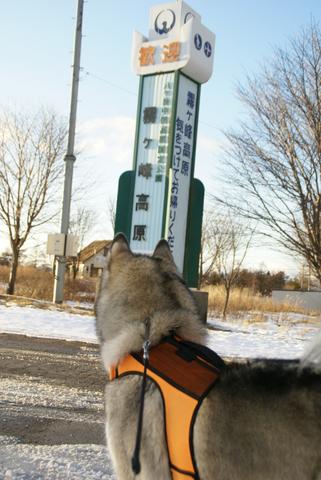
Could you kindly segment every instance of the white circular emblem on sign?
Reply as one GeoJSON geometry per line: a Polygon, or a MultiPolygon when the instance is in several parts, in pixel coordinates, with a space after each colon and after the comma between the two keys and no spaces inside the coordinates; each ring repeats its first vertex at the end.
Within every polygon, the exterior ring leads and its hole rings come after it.
{"type": "Polygon", "coordinates": [[[175,14],[173,10],[167,9],[169,10],[164,10],[160,12],[157,16],[155,20],[155,24],[154,25],[156,33],[160,35],[169,33],[171,31],[175,24],[176,19],[175,14]]]}

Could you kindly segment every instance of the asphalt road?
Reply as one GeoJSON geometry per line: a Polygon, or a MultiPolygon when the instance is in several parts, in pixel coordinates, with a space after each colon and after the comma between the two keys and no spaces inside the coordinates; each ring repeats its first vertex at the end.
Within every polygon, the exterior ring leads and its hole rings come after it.
{"type": "Polygon", "coordinates": [[[104,444],[103,408],[103,390],[106,378],[100,362],[98,346],[77,342],[69,342],[57,340],[37,339],[20,335],[0,334],[0,438],[8,438],[19,443],[40,445],[79,444],[104,444]]]}

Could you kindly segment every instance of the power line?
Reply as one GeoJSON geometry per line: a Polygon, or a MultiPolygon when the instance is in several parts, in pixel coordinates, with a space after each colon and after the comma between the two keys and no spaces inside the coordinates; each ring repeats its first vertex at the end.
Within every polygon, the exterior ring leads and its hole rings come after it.
{"type": "Polygon", "coordinates": [[[136,97],[137,97],[137,93],[133,92],[111,82],[105,79],[86,70],[86,71],[83,72],[88,76],[90,76],[105,83],[114,88],[116,88],[125,92],[136,97]]]}
{"type": "MultiPolygon", "coordinates": [[[[115,84],[104,78],[98,75],[92,73],[87,70],[83,70],[85,75],[96,79],[112,87],[127,93],[133,96],[137,97],[139,95],[138,94],[123,87],[119,85],[115,84]]],[[[218,131],[221,131],[219,127],[210,124],[206,122],[200,120],[199,123],[203,125],[211,128],[218,131]]]]}

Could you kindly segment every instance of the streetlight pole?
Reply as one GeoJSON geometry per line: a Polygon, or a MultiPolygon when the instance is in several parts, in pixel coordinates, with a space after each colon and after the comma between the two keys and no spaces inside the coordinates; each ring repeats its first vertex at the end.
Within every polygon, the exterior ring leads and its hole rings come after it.
{"type": "Polygon", "coordinates": [[[80,67],[80,63],[83,19],[83,10],[84,0],[78,0],[76,29],[75,34],[74,58],[72,84],[69,124],[67,152],[64,159],[65,163],[65,173],[63,199],[62,207],[61,228],[61,234],[65,234],[64,248],[64,252],[62,256],[56,256],[55,263],[55,276],[53,302],[58,303],[62,303],[63,299],[64,278],[66,267],[66,254],[67,238],[69,226],[71,197],[72,190],[73,168],[76,158],[74,152],[75,134],[78,94],[80,67]]]}

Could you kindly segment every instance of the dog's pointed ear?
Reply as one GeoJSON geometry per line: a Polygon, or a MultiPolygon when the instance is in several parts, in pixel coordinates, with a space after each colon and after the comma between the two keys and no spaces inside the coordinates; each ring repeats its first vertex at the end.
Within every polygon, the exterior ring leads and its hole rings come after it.
{"type": "Polygon", "coordinates": [[[121,233],[118,233],[115,237],[110,247],[109,255],[111,259],[118,255],[125,252],[132,253],[129,246],[127,239],[125,235],[121,233]]]}
{"type": "Polygon", "coordinates": [[[174,264],[174,260],[167,241],[163,239],[158,242],[158,243],[155,248],[153,255],[153,257],[158,258],[165,260],[174,264]]]}

